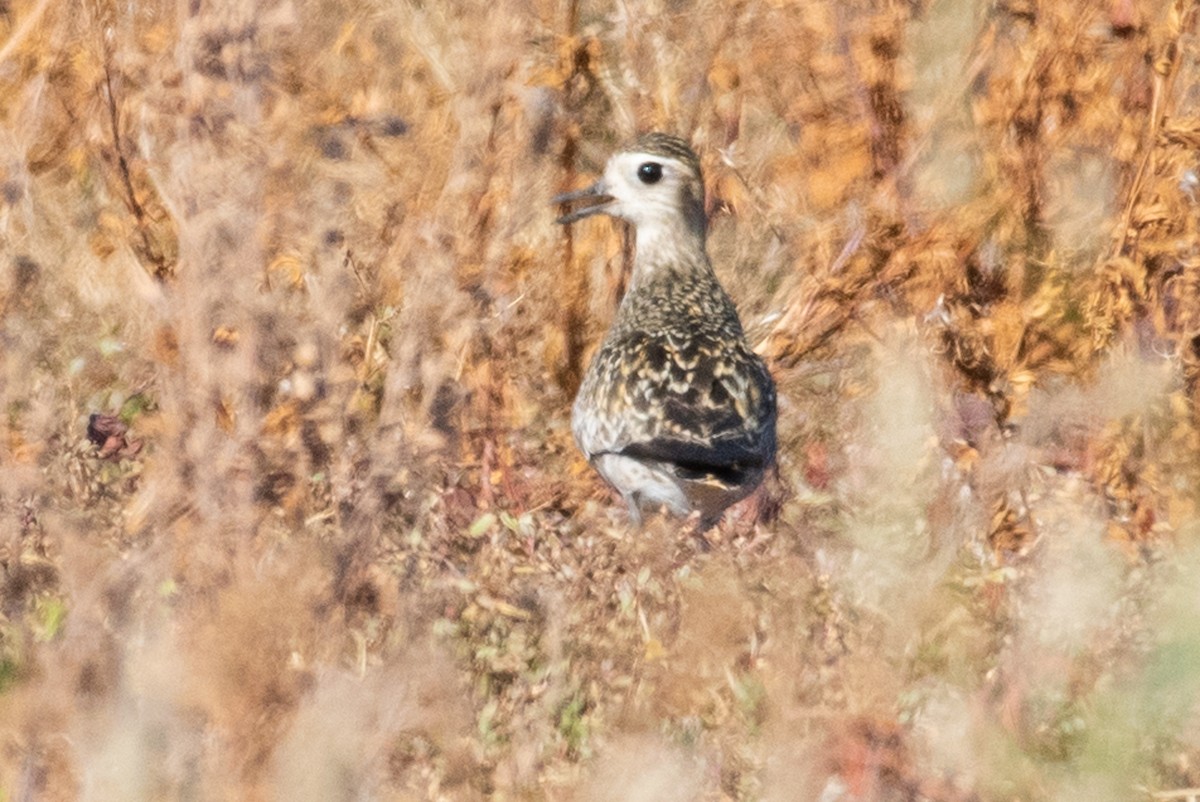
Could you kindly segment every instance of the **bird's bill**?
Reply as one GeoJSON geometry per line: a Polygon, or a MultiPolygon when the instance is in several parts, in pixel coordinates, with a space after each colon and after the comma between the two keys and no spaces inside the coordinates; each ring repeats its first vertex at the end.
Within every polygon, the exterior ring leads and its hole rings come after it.
{"type": "Polygon", "coordinates": [[[607,193],[603,181],[599,181],[591,186],[583,189],[558,195],[552,199],[552,203],[562,205],[584,202],[585,205],[563,214],[555,221],[561,224],[567,224],[597,213],[603,212],[610,203],[615,199],[607,193]]]}

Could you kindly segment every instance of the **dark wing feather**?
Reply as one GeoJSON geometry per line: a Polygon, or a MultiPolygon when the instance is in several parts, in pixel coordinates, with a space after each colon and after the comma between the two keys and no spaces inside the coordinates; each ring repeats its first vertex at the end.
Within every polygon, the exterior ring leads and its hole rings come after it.
{"type": "Polygon", "coordinates": [[[629,444],[615,453],[641,460],[670,464],[680,478],[696,480],[711,476],[724,483],[734,485],[742,483],[748,475],[761,471],[764,467],[764,455],[761,448],[755,447],[744,439],[740,441],[722,440],[706,443],[669,438],[658,438],[629,444]]]}

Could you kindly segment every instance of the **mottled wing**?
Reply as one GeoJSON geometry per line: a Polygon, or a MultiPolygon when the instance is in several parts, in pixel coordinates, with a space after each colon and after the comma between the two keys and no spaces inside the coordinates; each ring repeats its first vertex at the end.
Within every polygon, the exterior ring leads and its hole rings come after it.
{"type": "MultiPolygon", "coordinates": [[[[681,478],[698,479],[706,476],[738,485],[749,474],[760,473],[773,456],[775,403],[773,385],[761,361],[740,343],[700,336],[673,336],[671,332],[632,332],[610,349],[625,355],[618,361],[600,367],[590,406],[599,413],[593,442],[582,444],[591,453],[618,453],[644,460],[673,464],[681,478]]],[[[602,353],[597,358],[607,362],[610,354],[602,353]]]]}

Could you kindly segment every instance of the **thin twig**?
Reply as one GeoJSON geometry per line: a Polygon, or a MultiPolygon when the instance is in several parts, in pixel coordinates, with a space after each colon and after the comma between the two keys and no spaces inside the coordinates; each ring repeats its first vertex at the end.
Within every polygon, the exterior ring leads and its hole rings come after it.
{"type": "Polygon", "coordinates": [[[117,169],[125,196],[125,201],[135,219],[136,227],[141,244],[142,254],[153,264],[153,273],[156,278],[163,279],[170,275],[169,266],[164,258],[156,252],[148,231],[149,223],[147,213],[137,197],[132,181],[130,166],[124,152],[118,106],[115,97],[109,60],[106,54],[104,82],[108,115],[114,151],[116,155],[117,169]]]}

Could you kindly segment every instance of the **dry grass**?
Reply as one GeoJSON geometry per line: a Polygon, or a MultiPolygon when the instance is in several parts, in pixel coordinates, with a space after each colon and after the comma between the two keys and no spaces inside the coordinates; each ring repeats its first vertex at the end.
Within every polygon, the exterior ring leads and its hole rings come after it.
{"type": "Polygon", "coordinates": [[[0,800],[139,799],[1123,800],[1200,785],[1200,600],[1195,589],[1200,527],[1200,177],[1200,52],[1192,3],[1144,0],[860,2],[413,2],[137,3],[0,1],[0,800]],[[623,288],[628,249],[607,222],[557,228],[546,200],[597,168],[616,141],[654,127],[692,136],[707,166],[714,261],[779,381],[782,414],[779,470],[756,511],[729,516],[705,551],[663,519],[636,533],[569,441],[570,397],[623,288]]]}

